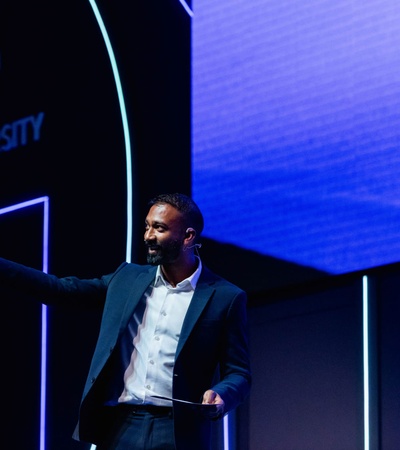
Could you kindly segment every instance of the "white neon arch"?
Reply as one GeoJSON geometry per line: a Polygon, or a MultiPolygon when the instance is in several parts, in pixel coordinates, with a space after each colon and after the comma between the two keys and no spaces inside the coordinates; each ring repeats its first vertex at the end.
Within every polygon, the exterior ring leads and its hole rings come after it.
{"type": "MultiPolygon", "coordinates": [[[[126,164],[127,190],[127,225],[126,248],[126,261],[131,262],[132,240],[132,171],[132,157],[131,142],[123,91],[117,63],[109,36],[99,10],[95,1],[93,0],[88,0],[91,6],[98,24],[104,40],[109,57],[116,86],[120,108],[125,142],[126,164]]],[[[193,18],[193,12],[184,0],[179,0],[179,1],[189,16],[193,18]]]]}
{"type": "Polygon", "coordinates": [[[100,13],[95,1],[89,0],[103,37],[109,57],[115,82],[120,108],[125,143],[126,165],[127,189],[127,203],[126,207],[127,211],[127,225],[126,248],[126,261],[131,262],[132,232],[132,166],[131,143],[124,96],[116,60],[110,40],[100,13]]]}
{"type": "MultiPolygon", "coordinates": [[[[109,56],[115,81],[120,106],[125,142],[127,177],[127,228],[126,251],[126,261],[131,262],[132,233],[132,169],[131,171],[132,159],[130,137],[122,86],[116,61],[112,46],[105,26],[99,10],[95,1],[93,0],[89,0],[103,37],[109,56]]],[[[226,416],[224,419],[224,448],[227,449],[226,444],[228,441],[229,432],[228,427],[228,423],[226,416]]],[[[192,11],[184,0],[178,0],[190,17],[194,17],[192,11]]],[[[92,445],[90,450],[94,450],[96,446],[92,445]]]]}

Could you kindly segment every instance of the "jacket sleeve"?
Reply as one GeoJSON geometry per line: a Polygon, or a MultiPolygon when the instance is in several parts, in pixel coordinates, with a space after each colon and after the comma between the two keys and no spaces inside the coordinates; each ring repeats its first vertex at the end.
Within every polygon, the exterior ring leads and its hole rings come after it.
{"type": "MultiPolygon", "coordinates": [[[[87,307],[103,307],[108,285],[115,274],[105,275],[100,278],[86,279],[80,279],[74,276],[61,278],[21,264],[0,257],[0,286],[7,289],[16,291],[47,305],[59,305],[87,307]]],[[[126,262],[120,266],[115,273],[126,264],[126,262]]]]}
{"type": "Polygon", "coordinates": [[[237,406],[245,400],[249,393],[251,385],[251,376],[248,337],[247,320],[247,297],[244,291],[240,291],[232,301],[228,310],[223,332],[223,336],[220,354],[220,381],[212,387],[222,398],[225,403],[225,411],[229,411],[237,406]]]}

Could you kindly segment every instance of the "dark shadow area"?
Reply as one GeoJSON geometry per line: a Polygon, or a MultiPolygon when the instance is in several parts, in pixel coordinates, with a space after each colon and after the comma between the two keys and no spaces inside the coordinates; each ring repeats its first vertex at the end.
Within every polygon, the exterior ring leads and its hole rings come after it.
{"type": "Polygon", "coordinates": [[[303,295],[308,295],[343,286],[356,280],[361,279],[363,275],[374,276],[380,276],[384,274],[393,274],[400,273],[400,263],[394,263],[337,275],[331,274],[311,268],[269,257],[228,244],[224,244],[210,239],[203,238],[200,253],[203,263],[212,270],[243,289],[248,293],[249,301],[249,307],[258,306],[263,304],[276,302],[303,295]]]}
{"type": "Polygon", "coordinates": [[[268,292],[272,293],[296,285],[313,282],[327,276],[325,272],[274,258],[265,256],[252,251],[246,250],[230,244],[225,244],[209,239],[204,238],[202,241],[202,246],[199,252],[202,259],[209,268],[233,283],[238,285],[248,293],[251,298],[256,298],[260,292],[268,292]]]}

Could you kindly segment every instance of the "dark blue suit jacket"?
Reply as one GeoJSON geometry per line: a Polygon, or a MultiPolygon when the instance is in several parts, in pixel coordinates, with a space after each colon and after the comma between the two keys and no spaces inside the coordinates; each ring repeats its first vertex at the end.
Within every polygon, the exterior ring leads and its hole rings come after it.
{"type": "MultiPolygon", "coordinates": [[[[110,408],[103,405],[122,391],[122,377],[118,345],[136,306],[155,277],[157,267],[125,263],[121,264],[115,272],[97,279],[80,279],[76,277],[59,278],[0,258],[0,282],[25,292],[45,304],[103,307],[103,315],[99,335],[82,397],[78,424],[73,437],[91,443],[99,444],[107,433],[111,424],[109,413],[110,408]]],[[[246,295],[244,291],[203,267],[197,286],[184,321],[176,352],[173,382],[173,397],[194,402],[201,402],[203,393],[209,388],[218,392],[225,402],[225,412],[232,410],[248,396],[251,382],[247,336],[247,326],[246,295]]],[[[180,404],[174,404],[174,425],[176,446],[177,450],[204,450],[209,448],[211,422],[194,409],[180,404]]]]}

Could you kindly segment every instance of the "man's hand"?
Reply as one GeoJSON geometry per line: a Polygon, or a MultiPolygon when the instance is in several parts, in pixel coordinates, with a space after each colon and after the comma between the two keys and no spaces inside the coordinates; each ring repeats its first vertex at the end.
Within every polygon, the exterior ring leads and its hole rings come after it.
{"type": "Polygon", "coordinates": [[[210,408],[210,412],[205,408],[203,412],[205,416],[212,420],[216,420],[220,418],[224,413],[224,409],[225,403],[218,393],[212,390],[207,390],[203,395],[202,404],[216,405],[216,408],[210,408]]]}

